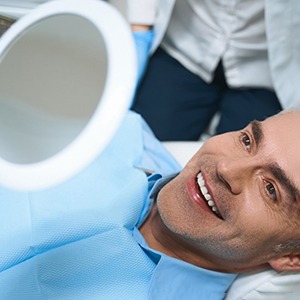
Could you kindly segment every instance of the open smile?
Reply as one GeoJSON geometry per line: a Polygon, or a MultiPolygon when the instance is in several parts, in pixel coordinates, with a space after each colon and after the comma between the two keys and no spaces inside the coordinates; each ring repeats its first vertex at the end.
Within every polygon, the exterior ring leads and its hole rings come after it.
{"type": "Polygon", "coordinates": [[[206,184],[202,174],[201,171],[200,171],[197,176],[197,184],[202,195],[206,201],[208,207],[211,211],[214,214],[219,218],[223,220],[223,219],[211,195],[208,191],[208,189],[206,186],[206,184]]]}

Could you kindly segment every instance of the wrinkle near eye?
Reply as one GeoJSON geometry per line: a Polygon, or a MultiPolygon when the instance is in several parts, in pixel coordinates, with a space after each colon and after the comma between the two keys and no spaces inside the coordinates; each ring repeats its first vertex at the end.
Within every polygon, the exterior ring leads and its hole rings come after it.
{"type": "Polygon", "coordinates": [[[283,187],[287,193],[289,197],[291,202],[295,202],[297,198],[298,200],[299,198],[299,191],[296,187],[296,186],[285,173],[280,167],[274,164],[273,164],[269,166],[269,170],[278,181],[283,187]]]}

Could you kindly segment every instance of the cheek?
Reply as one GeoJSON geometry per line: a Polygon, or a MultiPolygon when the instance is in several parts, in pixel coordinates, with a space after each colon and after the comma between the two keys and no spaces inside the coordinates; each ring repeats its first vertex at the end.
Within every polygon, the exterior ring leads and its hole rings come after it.
{"type": "Polygon", "coordinates": [[[183,188],[181,187],[180,182],[176,182],[179,180],[174,179],[174,180],[162,188],[162,189],[159,193],[157,199],[157,206],[161,216],[165,222],[166,219],[168,223],[170,222],[174,223],[174,222],[178,223],[180,218],[180,210],[181,212],[180,204],[180,200],[182,197],[183,192],[183,188]]]}
{"type": "Polygon", "coordinates": [[[204,163],[208,166],[212,165],[213,166],[215,165],[216,161],[222,157],[230,155],[235,152],[236,139],[235,141],[233,133],[227,133],[225,134],[219,135],[212,137],[204,143],[202,147],[199,149],[189,161],[183,171],[185,174],[189,170],[193,172],[198,171],[202,163],[204,163]],[[226,147],[223,146],[226,145],[226,147]]]}
{"type": "Polygon", "coordinates": [[[254,209],[250,209],[245,212],[241,212],[230,229],[224,231],[220,238],[219,243],[213,235],[210,239],[216,241],[215,249],[218,249],[218,257],[226,261],[230,261],[237,266],[243,266],[260,264],[265,262],[272,257],[274,248],[278,243],[279,238],[278,233],[271,218],[267,214],[258,212],[254,209]]]}
{"type": "Polygon", "coordinates": [[[236,143],[236,136],[237,132],[231,132],[227,133],[216,135],[210,138],[205,142],[200,150],[209,153],[227,153],[231,151],[230,147],[234,147],[236,143]]]}
{"type": "Polygon", "coordinates": [[[240,238],[242,243],[261,250],[265,248],[269,245],[277,240],[282,228],[280,219],[277,213],[272,210],[262,199],[258,198],[258,202],[252,198],[244,199],[243,206],[239,210],[239,212],[235,221],[235,225],[239,232],[240,238]]]}
{"type": "Polygon", "coordinates": [[[223,135],[213,136],[203,143],[203,144],[196,153],[195,153],[190,161],[192,164],[197,162],[204,155],[211,155],[211,154],[215,155],[219,153],[221,154],[224,149],[228,148],[229,142],[228,143],[229,134],[225,134],[223,135]],[[222,146],[227,144],[227,147],[222,146]],[[227,137],[227,138],[224,137],[228,136],[227,137]]]}

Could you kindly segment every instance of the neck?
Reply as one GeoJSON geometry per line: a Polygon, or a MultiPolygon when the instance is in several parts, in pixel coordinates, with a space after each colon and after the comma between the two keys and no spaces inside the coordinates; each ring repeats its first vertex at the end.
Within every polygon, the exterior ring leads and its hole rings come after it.
{"type": "Polygon", "coordinates": [[[155,204],[149,216],[142,226],[140,227],[140,231],[147,243],[149,247],[153,249],[175,258],[181,259],[179,252],[178,254],[177,242],[172,239],[170,235],[168,235],[168,230],[162,221],[158,212],[156,205],[155,204]]]}

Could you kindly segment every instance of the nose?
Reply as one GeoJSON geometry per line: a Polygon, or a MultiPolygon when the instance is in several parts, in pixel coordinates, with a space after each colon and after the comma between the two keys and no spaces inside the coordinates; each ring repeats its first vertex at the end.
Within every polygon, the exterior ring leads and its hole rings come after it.
{"type": "Polygon", "coordinates": [[[222,182],[230,191],[232,193],[236,195],[240,194],[250,181],[253,175],[255,170],[255,166],[254,161],[249,158],[223,158],[218,161],[217,166],[217,176],[222,182]]]}

